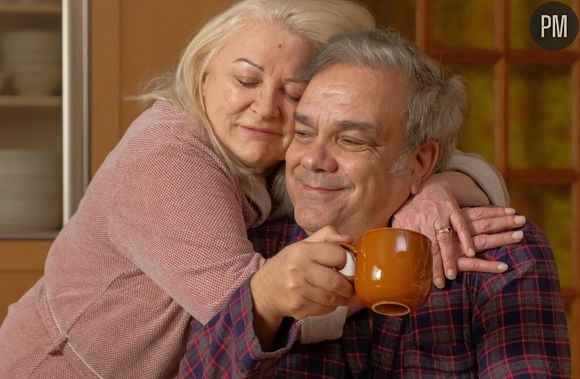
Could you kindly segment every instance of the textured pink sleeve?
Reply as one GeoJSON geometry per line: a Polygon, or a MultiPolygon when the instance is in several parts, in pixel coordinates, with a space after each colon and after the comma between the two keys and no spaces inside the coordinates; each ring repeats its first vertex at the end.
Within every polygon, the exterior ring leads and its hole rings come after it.
{"type": "Polygon", "coordinates": [[[113,211],[110,217],[110,237],[117,250],[136,265],[199,322],[205,323],[222,308],[233,292],[263,264],[263,257],[254,251],[252,245],[247,238],[244,203],[244,196],[220,164],[211,156],[198,149],[179,146],[172,150],[166,147],[135,162],[114,197],[113,211]]]}
{"type": "Polygon", "coordinates": [[[509,206],[509,194],[504,180],[499,170],[486,161],[481,156],[472,153],[470,154],[455,150],[448,163],[445,170],[459,171],[471,177],[487,195],[492,205],[496,206],[505,207],[509,206]]]}

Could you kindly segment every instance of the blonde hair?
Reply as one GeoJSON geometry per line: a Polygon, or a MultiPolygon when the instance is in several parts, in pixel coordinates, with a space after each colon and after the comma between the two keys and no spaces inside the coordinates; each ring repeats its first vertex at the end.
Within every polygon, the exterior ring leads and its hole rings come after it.
{"type": "Polygon", "coordinates": [[[140,98],[146,100],[164,99],[181,107],[200,120],[208,134],[214,149],[221,157],[234,176],[238,178],[244,187],[248,185],[252,188],[252,172],[241,164],[237,158],[223,147],[214,134],[204,108],[202,85],[207,68],[213,59],[226,43],[228,38],[242,26],[252,22],[263,22],[281,24],[291,32],[308,40],[314,45],[316,51],[333,36],[342,33],[363,27],[374,27],[375,23],[374,18],[363,6],[347,0],[243,0],[236,3],[206,23],[191,40],[185,49],[175,72],[165,80],[161,78],[152,82],[155,89],[140,98]]]}

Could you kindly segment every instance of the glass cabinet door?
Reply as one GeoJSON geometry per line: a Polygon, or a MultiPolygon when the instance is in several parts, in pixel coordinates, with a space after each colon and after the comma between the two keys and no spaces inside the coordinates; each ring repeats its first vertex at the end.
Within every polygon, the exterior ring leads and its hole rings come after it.
{"type": "MultiPolygon", "coordinates": [[[[81,141],[71,141],[71,128],[79,128],[82,135],[83,123],[71,124],[71,111],[67,107],[73,97],[70,93],[71,57],[76,48],[71,46],[71,35],[78,35],[70,28],[79,17],[72,15],[69,2],[56,0],[0,0],[0,205],[0,238],[21,239],[51,238],[59,231],[70,211],[71,183],[75,182],[71,172],[71,162],[84,160],[81,141]],[[77,146],[72,152],[76,156],[71,156],[72,145],[77,146]]],[[[82,103],[77,108],[83,110],[82,103]]]]}

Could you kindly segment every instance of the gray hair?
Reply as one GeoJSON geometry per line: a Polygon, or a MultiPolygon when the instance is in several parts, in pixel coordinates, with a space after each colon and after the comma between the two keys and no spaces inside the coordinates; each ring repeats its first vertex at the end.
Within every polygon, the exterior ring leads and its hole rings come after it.
{"type": "Polygon", "coordinates": [[[402,38],[399,34],[390,30],[362,29],[334,37],[320,52],[309,68],[308,75],[311,77],[332,65],[339,64],[368,67],[388,71],[396,70],[406,75],[410,86],[410,96],[404,118],[406,122],[404,131],[406,143],[402,157],[393,166],[392,171],[399,174],[404,168],[408,155],[417,147],[429,140],[437,140],[440,145],[440,153],[436,167],[437,171],[445,166],[454,149],[458,133],[462,125],[467,107],[467,96],[463,79],[457,75],[446,78],[440,65],[420,51],[416,46],[402,38]]]}

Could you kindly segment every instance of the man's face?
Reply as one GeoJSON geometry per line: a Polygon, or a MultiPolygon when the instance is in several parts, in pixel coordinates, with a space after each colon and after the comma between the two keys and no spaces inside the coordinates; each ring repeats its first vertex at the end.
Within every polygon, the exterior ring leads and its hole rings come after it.
{"type": "Polygon", "coordinates": [[[385,226],[393,213],[408,198],[412,181],[412,163],[397,176],[390,172],[393,164],[402,156],[404,144],[404,114],[409,94],[409,83],[403,74],[347,65],[334,65],[324,70],[313,78],[302,97],[296,111],[295,136],[286,154],[286,178],[288,190],[295,207],[295,219],[310,234],[326,225],[333,225],[341,232],[349,234],[357,240],[364,231],[370,228],[385,226]]]}

